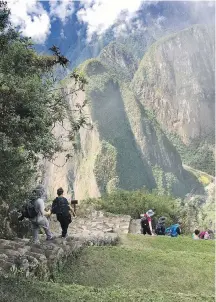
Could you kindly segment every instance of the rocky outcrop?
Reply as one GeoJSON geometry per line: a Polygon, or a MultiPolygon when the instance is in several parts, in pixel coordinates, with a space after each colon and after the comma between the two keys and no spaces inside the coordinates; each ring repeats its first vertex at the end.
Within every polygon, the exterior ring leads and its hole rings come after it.
{"type": "Polygon", "coordinates": [[[144,56],[134,77],[131,86],[141,105],[146,109],[150,110],[162,128],[168,135],[170,139],[180,153],[185,164],[189,165],[213,175],[214,173],[214,153],[215,109],[215,63],[214,59],[215,55],[214,28],[210,26],[205,26],[197,25],[167,37],[159,40],[150,47],[144,56]]]}
{"type": "Polygon", "coordinates": [[[147,108],[153,111],[158,121],[164,129],[178,134],[182,139],[186,143],[195,138],[206,135],[214,131],[214,93],[215,89],[214,78],[214,29],[210,27],[200,26],[195,26],[162,39],[152,45],[145,55],[133,80],[133,88],[141,103],[147,108]]]}

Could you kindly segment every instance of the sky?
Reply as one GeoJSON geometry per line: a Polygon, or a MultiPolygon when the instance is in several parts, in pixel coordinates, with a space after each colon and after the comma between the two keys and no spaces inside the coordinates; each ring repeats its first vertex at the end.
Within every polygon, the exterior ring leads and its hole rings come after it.
{"type": "MultiPolygon", "coordinates": [[[[100,37],[111,28],[115,37],[121,34],[126,34],[143,27],[146,21],[153,18],[155,23],[159,26],[164,22],[170,23],[173,15],[177,24],[185,18],[192,18],[187,16],[188,8],[179,8],[177,1],[170,1],[170,8],[165,2],[159,1],[131,0],[82,0],[78,1],[68,0],[50,0],[46,1],[32,0],[6,0],[11,11],[11,23],[19,28],[24,36],[31,37],[40,51],[47,51],[52,44],[59,46],[63,53],[70,51],[71,48],[75,47],[79,50],[84,48],[83,43],[89,45],[93,41],[95,37],[100,37]],[[180,14],[174,15],[177,10],[181,10],[180,14]],[[150,19],[147,18],[150,11],[150,19]],[[82,46],[79,47],[80,42],[82,46]]],[[[196,12],[196,16],[202,15],[203,19],[209,20],[209,8],[215,3],[208,1],[192,1],[193,5],[192,12],[196,12]],[[205,8],[208,6],[208,12],[205,16],[205,8]],[[202,3],[206,4],[203,10],[202,3]]],[[[183,3],[190,3],[185,1],[183,3]]]]}
{"type": "Polygon", "coordinates": [[[145,2],[142,0],[85,0],[78,1],[64,0],[48,1],[26,0],[9,0],[8,5],[11,10],[11,20],[13,25],[19,26],[22,31],[23,35],[29,36],[37,43],[42,44],[46,42],[55,27],[55,23],[57,22],[60,29],[61,27],[60,35],[64,40],[64,27],[73,19],[86,28],[86,37],[89,42],[95,33],[99,35],[103,33],[119,19],[124,18],[124,21],[129,22],[131,18],[135,16],[141,5],[145,2]]]}

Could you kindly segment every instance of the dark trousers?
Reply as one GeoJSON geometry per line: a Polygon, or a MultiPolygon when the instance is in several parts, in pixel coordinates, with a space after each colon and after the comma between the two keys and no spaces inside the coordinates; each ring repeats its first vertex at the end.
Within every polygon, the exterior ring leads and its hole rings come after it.
{"type": "Polygon", "coordinates": [[[152,235],[151,231],[149,226],[146,226],[142,227],[142,234],[145,235],[147,234],[152,235]]]}
{"type": "Polygon", "coordinates": [[[66,237],[69,224],[71,223],[71,217],[70,215],[66,216],[65,216],[61,214],[57,214],[57,219],[60,223],[62,231],[62,237],[66,237]]]}

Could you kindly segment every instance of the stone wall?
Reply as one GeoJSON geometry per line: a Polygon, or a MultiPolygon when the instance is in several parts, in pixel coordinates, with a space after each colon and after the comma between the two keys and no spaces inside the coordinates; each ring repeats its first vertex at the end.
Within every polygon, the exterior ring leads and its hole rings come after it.
{"type": "Polygon", "coordinates": [[[0,239],[0,275],[6,276],[10,274],[13,274],[17,276],[23,276],[27,278],[35,278],[45,280],[55,279],[55,273],[63,266],[67,259],[69,257],[81,252],[83,248],[89,245],[116,245],[119,239],[117,234],[106,234],[103,232],[93,232],[95,233],[71,236],[66,239],[57,238],[49,241],[44,240],[39,244],[31,244],[28,239],[24,239],[8,240],[0,239]]]}
{"type": "Polygon", "coordinates": [[[141,219],[132,219],[130,224],[129,233],[138,234],[142,233],[141,232],[141,219]]]}
{"type": "MultiPolygon", "coordinates": [[[[55,279],[55,272],[66,262],[67,258],[80,252],[86,245],[114,245],[118,243],[119,238],[118,234],[124,233],[125,234],[129,232],[131,217],[129,216],[120,216],[90,209],[85,211],[85,215],[74,218],[68,229],[68,238],[66,239],[59,238],[61,231],[60,225],[54,214],[50,219],[50,227],[55,239],[48,241],[45,240],[45,235],[41,235],[41,244],[31,244],[30,240],[18,238],[13,240],[0,239],[0,274],[6,275],[8,274],[21,275],[30,278],[36,278],[44,280],[55,279]]],[[[16,232],[18,237],[23,237],[29,229],[29,221],[25,219],[22,223],[18,223],[17,218],[18,213],[11,212],[10,226],[14,223],[12,239],[16,232]]]]}

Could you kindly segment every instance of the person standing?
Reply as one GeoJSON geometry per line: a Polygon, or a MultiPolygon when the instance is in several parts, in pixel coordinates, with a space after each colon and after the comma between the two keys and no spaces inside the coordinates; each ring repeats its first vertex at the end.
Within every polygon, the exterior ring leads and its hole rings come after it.
{"type": "Polygon", "coordinates": [[[51,211],[45,211],[45,202],[44,204],[45,196],[45,190],[43,186],[39,185],[32,191],[32,195],[29,202],[27,206],[27,210],[28,214],[27,217],[31,222],[32,226],[33,238],[33,243],[39,243],[39,232],[40,228],[43,228],[45,232],[47,240],[51,240],[53,237],[49,227],[49,223],[47,217],[51,215],[51,211]]]}
{"type": "Polygon", "coordinates": [[[148,234],[152,236],[153,236],[152,224],[152,220],[151,218],[154,214],[153,210],[149,210],[142,216],[141,221],[141,226],[142,234],[144,235],[148,234]]]}
{"type": "Polygon", "coordinates": [[[54,200],[52,204],[51,214],[56,214],[57,219],[61,225],[62,233],[61,237],[64,238],[67,236],[67,233],[69,225],[72,221],[71,216],[71,211],[73,215],[75,218],[75,214],[73,210],[70,206],[68,201],[63,195],[64,192],[62,188],[60,187],[57,191],[57,195],[58,195],[54,200]]]}

